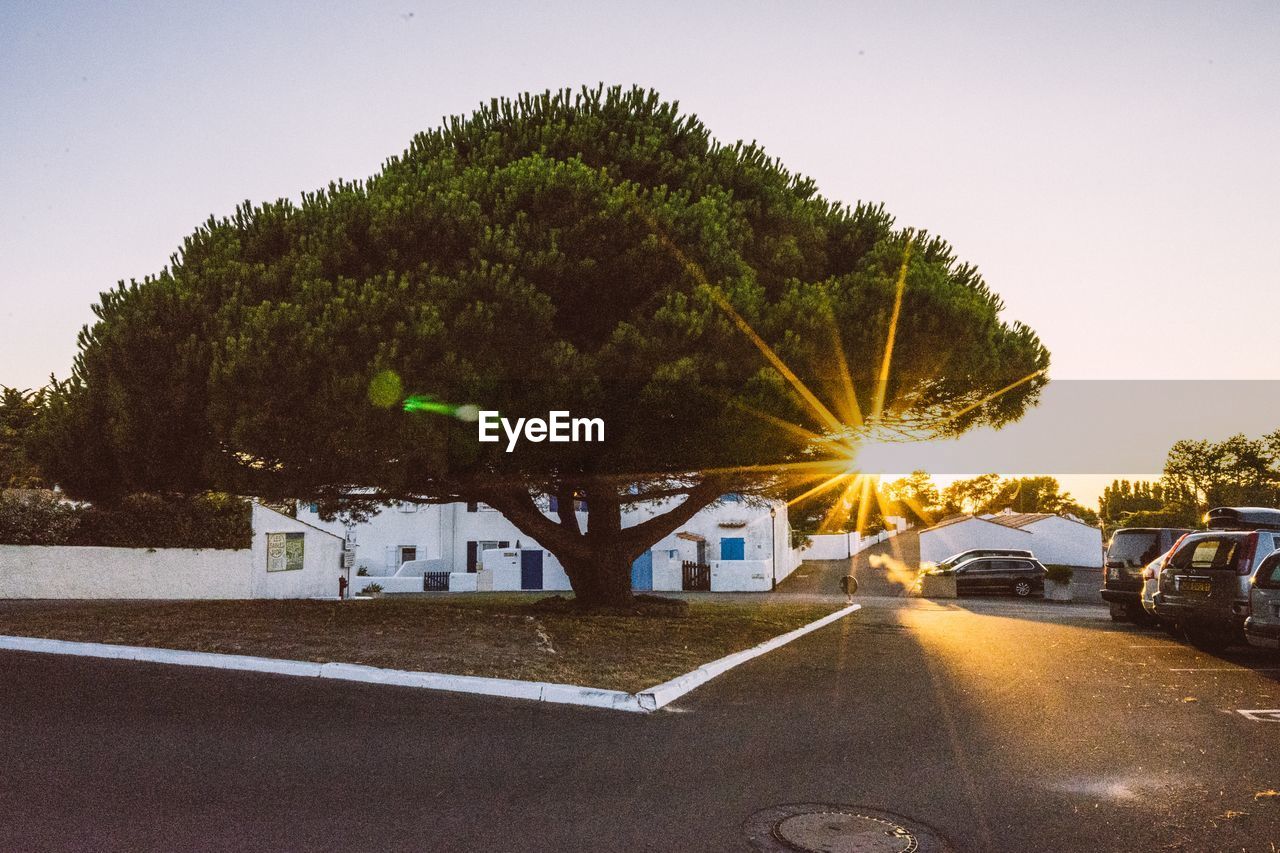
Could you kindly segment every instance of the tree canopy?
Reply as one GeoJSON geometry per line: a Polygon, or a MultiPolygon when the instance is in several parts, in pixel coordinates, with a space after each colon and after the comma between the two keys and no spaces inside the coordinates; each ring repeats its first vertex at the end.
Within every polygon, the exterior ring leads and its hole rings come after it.
{"type": "Polygon", "coordinates": [[[103,293],[69,379],[52,390],[38,449],[47,470],[70,494],[98,498],[134,491],[227,491],[321,501],[329,509],[357,509],[388,500],[482,500],[500,510],[561,558],[580,597],[618,598],[630,560],[723,492],[772,493],[870,430],[916,439],[1019,418],[1042,386],[1049,354],[1029,327],[1001,320],[1002,302],[940,238],[899,227],[881,205],[833,203],[754,144],[718,144],[698,119],[645,89],[598,88],[505,98],[422,134],[367,181],[339,180],[296,201],[248,204],[198,227],[159,274],[103,293]],[[595,443],[480,444],[473,425],[445,415],[404,411],[408,395],[496,410],[511,418],[562,410],[606,420],[606,441],[595,443]],[[661,497],[669,510],[624,530],[621,507],[661,497]],[[589,503],[586,532],[572,511],[575,496],[589,503]],[[560,496],[558,517],[544,513],[539,495],[560,496]]]}
{"type": "Polygon", "coordinates": [[[42,487],[44,483],[41,471],[27,453],[27,444],[35,428],[40,410],[45,400],[45,390],[30,391],[0,385],[0,490],[8,488],[28,489],[42,487]]]}

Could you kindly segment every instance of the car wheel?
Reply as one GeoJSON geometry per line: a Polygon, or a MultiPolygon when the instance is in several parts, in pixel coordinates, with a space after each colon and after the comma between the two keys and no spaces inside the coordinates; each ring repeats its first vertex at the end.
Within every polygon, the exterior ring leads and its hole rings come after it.
{"type": "Polygon", "coordinates": [[[1013,589],[1014,594],[1019,597],[1027,597],[1031,595],[1033,587],[1030,581],[1022,580],[1014,582],[1013,589]]]}

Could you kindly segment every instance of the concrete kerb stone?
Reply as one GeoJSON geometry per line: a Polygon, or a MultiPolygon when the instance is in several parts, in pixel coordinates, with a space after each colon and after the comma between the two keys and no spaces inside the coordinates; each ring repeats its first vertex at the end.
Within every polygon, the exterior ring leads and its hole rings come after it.
{"type": "Polygon", "coordinates": [[[659,709],[724,672],[857,611],[862,605],[850,605],[811,623],[745,650],[717,659],[680,676],[633,695],[622,691],[541,682],[388,669],[351,663],[324,663],[215,653],[14,636],[0,636],[0,649],[267,673],[389,685],[593,707],[630,712],[648,713],[659,709]]]}

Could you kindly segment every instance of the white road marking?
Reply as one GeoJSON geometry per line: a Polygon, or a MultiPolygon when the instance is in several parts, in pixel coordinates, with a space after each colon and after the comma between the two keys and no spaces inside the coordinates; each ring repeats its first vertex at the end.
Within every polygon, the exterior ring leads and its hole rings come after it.
{"type": "Polygon", "coordinates": [[[1241,709],[1236,710],[1247,719],[1258,722],[1280,722],[1280,709],[1253,709],[1251,710],[1241,709]]]}
{"type": "Polygon", "coordinates": [[[1199,668],[1170,668],[1170,672],[1273,672],[1280,671],[1280,667],[1260,668],[1238,667],[1203,667],[1199,668]]]}

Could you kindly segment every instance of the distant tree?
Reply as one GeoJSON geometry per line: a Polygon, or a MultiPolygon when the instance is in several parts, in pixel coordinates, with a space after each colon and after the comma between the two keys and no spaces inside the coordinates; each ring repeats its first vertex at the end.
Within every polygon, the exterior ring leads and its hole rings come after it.
{"type": "Polygon", "coordinates": [[[1050,476],[1038,476],[1005,479],[1001,481],[994,495],[980,508],[980,512],[999,512],[1007,508],[1022,513],[1059,513],[1071,499],[1069,494],[1061,492],[1058,481],[1050,476]]]}
{"type": "Polygon", "coordinates": [[[927,438],[1018,419],[1040,390],[1049,355],[1030,328],[1001,320],[1002,302],[942,240],[898,228],[881,207],[832,203],[753,144],[720,145],[697,119],[648,91],[617,89],[548,93],[500,101],[420,135],[367,182],[335,182],[301,200],[242,207],[230,219],[211,219],[194,232],[160,275],[103,293],[96,325],[83,331],[72,378],[52,391],[38,457],[69,493],[94,497],[124,492],[217,490],[320,502],[324,512],[361,511],[387,501],[484,501],[560,558],[580,603],[629,604],[631,562],[723,493],[780,494],[790,482],[777,465],[816,465],[823,478],[847,464],[838,449],[879,428],[927,438]],[[607,419],[605,442],[479,444],[475,424],[405,410],[410,394],[432,411],[461,412],[453,404],[474,404],[513,419],[559,410],[607,419]],[[657,509],[646,521],[623,528],[623,509],[641,502],[657,509]],[[796,385],[821,392],[841,419],[826,416],[796,385]],[[574,500],[586,500],[588,525],[581,529],[574,500]],[[548,514],[543,496],[557,497],[558,511],[548,514]],[[854,411],[882,415],[870,423],[850,415],[854,411]],[[892,370],[880,371],[892,344],[892,370]]]}
{"type": "Polygon", "coordinates": [[[1278,431],[1259,439],[1250,439],[1242,435],[1235,435],[1224,441],[1186,440],[1176,442],[1169,451],[1162,478],[1166,506],[1175,506],[1190,509],[1197,518],[1214,505],[1276,505],[1280,500],[1280,442],[1278,431]]]}
{"type": "Polygon", "coordinates": [[[883,494],[892,507],[894,515],[906,518],[914,525],[929,525],[937,521],[941,511],[941,496],[938,488],[929,474],[924,471],[917,470],[907,476],[886,484],[882,488],[883,494]]]}
{"type": "Polygon", "coordinates": [[[946,514],[965,513],[973,514],[983,511],[1000,491],[1001,480],[998,474],[990,473],[973,478],[955,481],[942,490],[940,500],[946,514]]]}
{"type": "Polygon", "coordinates": [[[20,390],[0,385],[0,488],[38,488],[45,484],[39,468],[29,457],[26,446],[45,400],[45,391],[20,390]]]}
{"type": "Polygon", "coordinates": [[[1161,510],[1165,505],[1164,487],[1160,482],[1143,480],[1131,482],[1127,480],[1116,480],[1104,489],[1099,501],[1099,515],[1105,527],[1109,530],[1119,525],[1121,519],[1135,512],[1153,512],[1161,510]]]}

